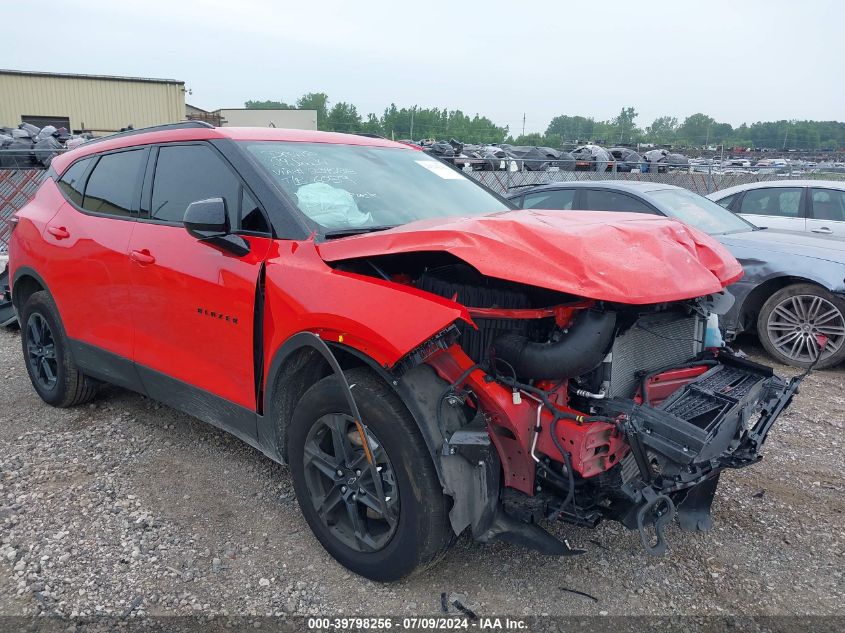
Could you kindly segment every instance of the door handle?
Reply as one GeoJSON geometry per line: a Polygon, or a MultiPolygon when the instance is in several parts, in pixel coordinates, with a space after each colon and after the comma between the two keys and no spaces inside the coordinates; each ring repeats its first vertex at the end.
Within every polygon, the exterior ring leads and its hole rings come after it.
{"type": "Polygon", "coordinates": [[[140,251],[136,250],[131,251],[130,256],[131,259],[136,262],[143,265],[156,263],[155,257],[146,249],[140,251]]]}
{"type": "Polygon", "coordinates": [[[816,233],[827,234],[831,234],[834,232],[828,227],[820,227],[812,229],[812,232],[816,233]]]}
{"type": "Polygon", "coordinates": [[[47,228],[47,232],[56,238],[58,240],[70,238],[70,234],[65,227],[60,227],[49,225],[47,228]]]}

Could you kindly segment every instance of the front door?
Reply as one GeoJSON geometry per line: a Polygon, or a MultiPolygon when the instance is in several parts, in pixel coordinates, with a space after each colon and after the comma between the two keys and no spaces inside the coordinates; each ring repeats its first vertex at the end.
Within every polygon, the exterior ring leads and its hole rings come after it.
{"type": "Polygon", "coordinates": [[[225,428],[250,441],[255,439],[256,385],[253,355],[256,291],[261,268],[271,243],[269,235],[261,236],[261,227],[268,231],[265,218],[234,171],[217,150],[204,143],[159,146],[153,150],[147,169],[141,213],[129,246],[135,331],[134,358],[149,395],[225,428]],[[225,200],[234,232],[242,229],[242,217],[249,217],[254,229],[243,236],[250,243],[250,252],[242,257],[194,239],[182,226],[185,210],[191,202],[219,196],[225,200]]]}

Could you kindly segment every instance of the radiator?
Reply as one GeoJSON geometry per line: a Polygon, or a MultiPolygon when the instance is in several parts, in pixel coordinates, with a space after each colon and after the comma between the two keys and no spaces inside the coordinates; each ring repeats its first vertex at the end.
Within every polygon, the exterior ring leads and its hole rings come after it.
{"type": "Polygon", "coordinates": [[[650,372],[667,366],[686,362],[702,350],[706,321],[698,315],[680,318],[676,315],[656,314],[642,316],[633,326],[621,335],[617,337],[613,345],[609,386],[609,396],[631,398],[636,391],[639,382],[638,374],[643,371],[650,372]]]}

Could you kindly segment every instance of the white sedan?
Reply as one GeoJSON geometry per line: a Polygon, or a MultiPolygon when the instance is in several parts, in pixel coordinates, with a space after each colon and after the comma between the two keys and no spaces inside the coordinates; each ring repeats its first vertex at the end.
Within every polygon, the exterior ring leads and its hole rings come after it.
{"type": "Polygon", "coordinates": [[[782,180],[743,184],[710,193],[707,197],[758,226],[797,231],[805,231],[836,236],[845,238],[845,181],[817,180],[782,180]]]}

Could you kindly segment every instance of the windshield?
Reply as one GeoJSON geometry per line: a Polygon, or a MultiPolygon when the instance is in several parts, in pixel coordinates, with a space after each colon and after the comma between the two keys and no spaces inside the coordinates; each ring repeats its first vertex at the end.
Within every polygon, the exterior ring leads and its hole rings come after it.
{"type": "Polygon", "coordinates": [[[649,192],[649,196],[662,205],[663,209],[668,215],[709,234],[714,235],[754,230],[754,226],[721,206],[704,197],[684,189],[666,189],[649,192]]]}
{"type": "Polygon", "coordinates": [[[242,142],[248,152],[292,200],[303,214],[320,227],[324,234],[367,231],[395,226],[418,220],[449,216],[473,216],[509,210],[511,206],[458,171],[419,150],[321,143],[283,142],[242,142]]]}

